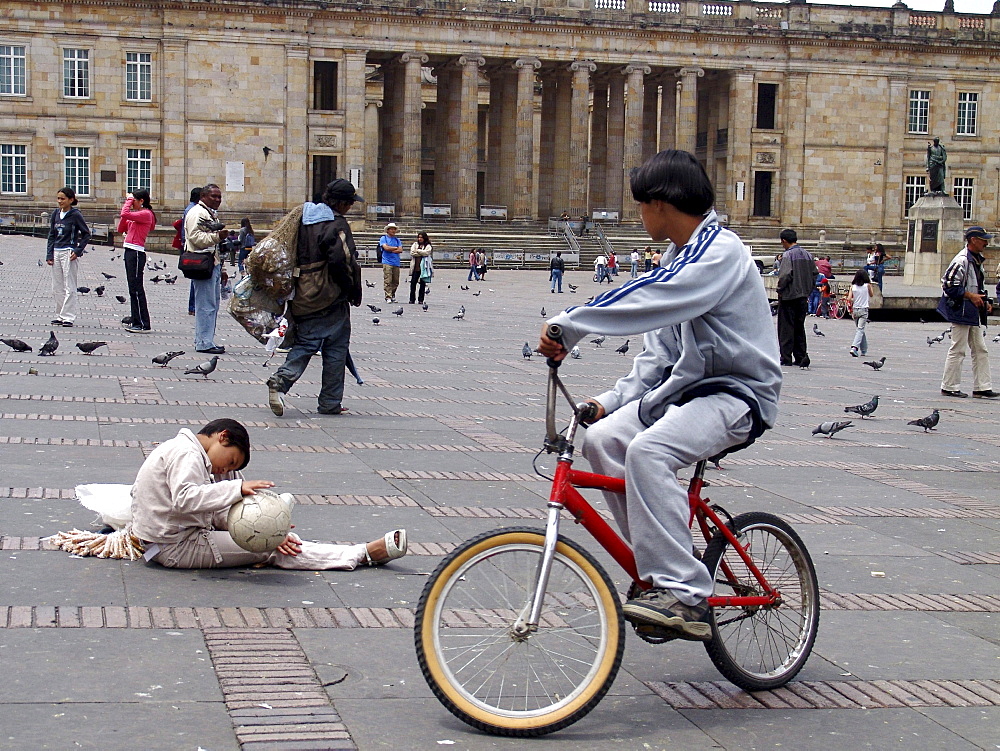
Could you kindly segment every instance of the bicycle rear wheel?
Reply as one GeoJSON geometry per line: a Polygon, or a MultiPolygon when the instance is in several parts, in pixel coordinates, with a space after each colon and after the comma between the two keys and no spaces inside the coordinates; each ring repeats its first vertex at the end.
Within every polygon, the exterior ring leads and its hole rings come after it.
{"type": "MultiPolygon", "coordinates": [[[[782,686],[796,675],[809,657],[817,634],[819,618],[819,590],[814,567],[808,552],[800,538],[786,522],[768,512],[750,512],[735,517],[730,526],[756,566],[771,586],[779,591],[782,599],[775,606],[721,606],[713,608],[711,618],[713,639],[705,644],[708,654],[721,673],[734,684],[748,690],[766,690],[782,686]]],[[[715,581],[715,596],[752,596],[764,594],[761,587],[746,564],[722,533],[718,531],[710,540],[702,559],[715,581]]]]}
{"type": "Polygon", "coordinates": [[[521,637],[512,630],[519,617],[530,609],[545,533],[536,529],[515,528],[488,532],[469,540],[442,561],[424,588],[415,615],[415,642],[419,665],[431,689],[448,710],[468,724],[492,734],[527,737],[544,735],[572,724],[592,710],[610,688],[621,663],[625,636],[621,605],[610,579],[593,557],[577,544],[560,536],[537,630],[521,637]]]}

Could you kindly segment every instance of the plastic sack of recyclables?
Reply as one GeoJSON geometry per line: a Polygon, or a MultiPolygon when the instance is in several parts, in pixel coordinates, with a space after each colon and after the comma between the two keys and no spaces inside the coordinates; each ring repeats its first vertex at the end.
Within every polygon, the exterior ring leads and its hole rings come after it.
{"type": "Polygon", "coordinates": [[[229,303],[229,311],[231,316],[252,336],[261,344],[268,344],[268,334],[276,328],[285,307],[259,289],[255,288],[251,277],[245,277],[237,284],[229,303]]]}
{"type": "Polygon", "coordinates": [[[254,246],[245,262],[246,268],[256,287],[273,300],[283,303],[291,296],[295,285],[294,275],[297,263],[297,241],[302,213],[302,206],[298,206],[283,217],[268,235],[254,246]]]}

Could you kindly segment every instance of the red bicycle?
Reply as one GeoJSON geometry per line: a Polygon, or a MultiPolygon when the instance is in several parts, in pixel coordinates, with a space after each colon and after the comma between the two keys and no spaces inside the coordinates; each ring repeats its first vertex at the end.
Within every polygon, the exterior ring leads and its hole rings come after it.
{"type": "MultiPolygon", "coordinates": [[[[625,493],[625,480],[572,469],[574,436],[588,416],[589,403],[575,404],[550,360],[544,452],[559,454],[549,499],[546,529],[508,528],[485,532],[463,543],[441,562],[423,589],[415,615],[415,645],[422,673],[438,699],[458,718],[483,731],[506,736],[538,736],[564,728],[589,713],[608,691],[619,670],[626,638],[620,598],[608,574],[584,547],[558,533],[564,508],[611,555],[633,581],[627,596],[649,584],[639,581],[632,549],[576,489],[589,488],[625,493]],[[555,430],[556,392],[563,394],[573,411],[564,435],[555,430]]],[[[703,496],[705,459],[697,463],[688,491],[692,519],[707,544],[699,555],[716,582],[714,595],[710,597],[712,640],[705,643],[710,659],[727,679],[748,691],[780,688],[797,674],[810,655],[819,625],[819,591],[813,563],[803,542],[786,522],[767,512],[750,512],[733,517],[703,496]]],[[[668,632],[649,627],[633,627],[643,640],[656,644],[670,640],[668,632]]]]}

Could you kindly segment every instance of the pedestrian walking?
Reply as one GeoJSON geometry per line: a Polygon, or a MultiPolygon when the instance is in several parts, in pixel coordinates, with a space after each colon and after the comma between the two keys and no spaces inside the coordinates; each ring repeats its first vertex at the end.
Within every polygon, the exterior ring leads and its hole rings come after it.
{"type": "Polygon", "coordinates": [[[125,237],[123,245],[125,270],[130,299],[131,315],[129,323],[125,326],[125,330],[131,333],[151,333],[151,326],[144,286],[143,278],[147,255],[145,249],[146,238],[155,226],[157,218],[151,208],[149,190],[142,188],[128,194],[120,212],[121,223],[118,229],[124,229],[125,237]]]}
{"type": "Polygon", "coordinates": [[[53,292],[56,313],[50,324],[72,327],[79,313],[79,306],[77,296],[79,260],[83,254],[91,236],[90,230],[77,206],[78,200],[74,189],[67,186],[59,190],[56,197],[58,209],[52,213],[47,243],[46,262],[52,269],[53,292]]]}
{"type": "Polygon", "coordinates": [[[191,286],[194,292],[195,304],[194,345],[197,352],[215,355],[225,354],[225,348],[216,345],[214,340],[221,297],[221,267],[220,248],[229,235],[225,229],[212,229],[219,225],[217,211],[223,199],[221,188],[215,184],[209,184],[202,188],[199,202],[187,212],[185,223],[185,251],[212,254],[214,264],[211,274],[207,279],[191,279],[191,286]]]}
{"type": "Polygon", "coordinates": [[[551,287],[550,292],[555,294],[558,286],[558,293],[563,293],[562,286],[562,280],[565,268],[565,263],[562,257],[561,251],[557,251],[555,255],[550,261],[550,275],[551,287]]]}
{"type": "Polygon", "coordinates": [[[417,234],[417,240],[411,245],[410,252],[411,256],[409,274],[409,304],[423,303],[427,289],[433,274],[433,265],[431,259],[433,247],[426,232],[422,231],[417,234]]]}
{"type": "Polygon", "coordinates": [[[602,253],[597,256],[594,261],[595,271],[595,280],[598,284],[605,280],[610,284],[611,282],[611,277],[607,265],[607,259],[602,253]]]}
{"type": "Polygon", "coordinates": [[[643,253],[644,265],[644,271],[649,272],[652,267],[652,263],[653,253],[651,247],[647,245],[644,249],[643,253]]]}
{"type": "Polygon", "coordinates": [[[631,278],[637,278],[638,274],[638,265],[641,258],[638,249],[633,249],[630,255],[630,260],[631,270],[630,268],[631,278]]]}
{"type": "Polygon", "coordinates": [[[791,229],[783,229],[779,236],[783,251],[777,282],[778,308],[778,335],[781,365],[795,365],[807,368],[810,364],[804,326],[808,308],[808,297],[814,287],[818,271],[813,256],[797,244],[797,233],[791,229]]]}
{"type": "Polygon", "coordinates": [[[475,249],[471,249],[468,256],[469,272],[467,281],[471,281],[474,279],[479,282],[480,278],[478,268],[477,253],[475,249]]]}
{"type": "Polygon", "coordinates": [[[379,243],[383,275],[385,302],[396,303],[395,295],[399,285],[400,265],[400,257],[402,245],[401,240],[397,237],[398,227],[393,221],[385,226],[384,233],[381,237],[379,243]]]}
{"type": "Polygon", "coordinates": [[[241,276],[245,275],[245,262],[256,242],[254,231],[251,222],[248,217],[241,218],[241,228],[239,234],[239,250],[237,263],[241,276]]]}
{"type": "Polygon", "coordinates": [[[866,327],[868,322],[870,299],[873,292],[872,283],[867,271],[860,269],[855,274],[848,296],[848,301],[852,303],[852,317],[856,324],[856,332],[850,348],[850,354],[855,357],[868,355],[868,340],[866,334],[866,327]]]}

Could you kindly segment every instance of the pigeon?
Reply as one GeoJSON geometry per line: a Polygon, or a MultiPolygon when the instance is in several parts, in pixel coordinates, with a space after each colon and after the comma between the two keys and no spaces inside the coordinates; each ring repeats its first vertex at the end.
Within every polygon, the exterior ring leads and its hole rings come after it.
{"type": "Polygon", "coordinates": [[[812,435],[821,434],[832,438],[833,435],[838,432],[853,425],[852,421],[848,420],[846,421],[831,421],[823,422],[812,431],[812,435]]]}
{"type": "Polygon", "coordinates": [[[376,285],[374,283],[370,282],[367,280],[365,280],[365,283],[366,287],[371,288],[375,288],[376,285]]]}
{"type": "Polygon", "coordinates": [[[477,297],[481,295],[482,290],[478,290],[477,292],[473,293],[473,296],[477,297]]]}
{"type": "Polygon", "coordinates": [[[943,341],[944,336],[938,336],[936,337],[926,337],[926,341],[929,347],[936,343],[943,341]]]}
{"type": "Polygon", "coordinates": [[[844,408],[844,412],[853,412],[861,416],[862,419],[869,416],[875,412],[878,406],[878,401],[879,397],[875,394],[870,401],[864,404],[844,408]]]}
{"type": "Polygon", "coordinates": [[[909,421],[907,425],[916,425],[922,427],[925,433],[936,428],[940,418],[939,410],[935,408],[930,415],[916,420],[909,421]]]}
{"type": "Polygon", "coordinates": [[[126,298],[124,296],[120,295],[116,295],[115,298],[118,303],[123,304],[126,302],[126,298]]]}
{"type": "Polygon", "coordinates": [[[458,320],[464,320],[465,313],[464,309],[461,309],[457,315],[453,316],[453,319],[458,320]]]}
{"type": "Polygon", "coordinates": [[[581,352],[578,346],[574,346],[570,351],[570,357],[574,359],[580,359],[581,355],[581,352]]]}
{"type": "Polygon", "coordinates": [[[427,312],[429,310],[429,306],[426,302],[422,304],[422,308],[423,312],[427,312]]]}
{"type": "Polygon", "coordinates": [[[543,306],[540,311],[540,313],[541,317],[545,318],[547,314],[544,306],[543,306]]]}
{"type": "Polygon", "coordinates": [[[83,294],[87,294],[92,290],[88,287],[82,286],[77,288],[77,292],[83,294]]]}
{"type": "Polygon", "coordinates": [[[37,264],[40,268],[41,267],[46,264],[40,259],[37,260],[37,264]]]}
{"type": "Polygon", "coordinates": [[[460,285],[460,289],[463,291],[467,291],[471,288],[468,286],[464,285],[460,285]]]}
{"type": "Polygon", "coordinates": [[[205,378],[216,369],[219,358],[216,354],[209,360],[192,367],[184,371],[184,374],[202,374],[205,378]]]}
{"type": "Polygon", "coordinates": [[[90,355],[97,349],[102,346],[107,346],[108,343],[104,341],[94,341],[90,342],[77,342],[76,345],[85,355],[90,355]]]}
{"type": "Polygon", "coordinates": [[[50,330],[50,338],[41,347],[38,354],[41,356],[52,356],[58,347],[59,346],[59,342],[54,333],[54,331],[50,330]]]}
{"type": "Polygon", "coordinates": [[[991,341],[995,343],[1000,342],[1000,334],[997,334],[991,341]]]}
{"type": "Polygon", "coordinates": [[[615,351],[620,354],[625,355],[629,349],[629,340],[627,339],[624,344],[617,348],[615,351]]]}
{"type": "Polygon", "coordinates": [[[942,335],[947,335],[950,340],[952,337],[952,333],[950,327],[949,329],[943,332],[942,331],[942,335]]]}
{"type": "Polygon", "coordinates": [[[818,324],[814,322],[813,327],[813,331],[815,335],[825,337],[825,334],[818,328],[818,324]]]}
{"type": "Polygon", "coordinates": [[[96,287],[94,290],[97,296],[99,297],[103,297],[106,287],[103,285],[96,287]]]}
{"type": "Polygon", "coordinates": [[[366,305],[371,311],[373,313],[377,313],[381,312],[382,309],[380,307],[370,304],[366,305]]]}
{"type": "Polygon", "coordinates": [[[532,358],[533,351],[527,342],[525,342],[522,349],[522,354],[523,358],[528,359],[532,358]]]}
{"type": "Polygon", "coordinates": [[[884,366],[886,359],[884,356],[878,361],[864,362],[864,364],[873,368],[873,370],[878,371],[884,366]]]}
{"type": "Polygon", "coordinates": [[[165,277],[164,280],[166,284],[175,284],[178,278],[178,275],[174,275],[170,277],[165,277]]]}
{"type": "Polygon", "coordinates": [[[596,345],[599,349],[607,337],[604,335],[600,335],[597,339],[591,340],[591,343],[596,345]]]}
{"type": "Polygon", "coordinates": [[[175,351],[171,352],[169,351],[155,356],[152,358],[152,362],[166,368],[169,361],[177,357],[186,353],[183,351],[175,351]]]}
{"type": "Polygon", "coordinates": [[[150,280],[152,283],[157,284],[161,281],[162,281],[161,277],[159,275],[152,277],[150,280]]]}
{"type": "Polygon", "coordinates": [[[105,279],[109,280],[117,278],[116,275],[109,274],[105,272],[101,272],[105,279]]]}
{"type": "Polygon", "coordinates": [[[460,305],[460,313],[464,315],[464,314],[466,311],[464,304],[462,305],[460,305]]]}
{"type": "Polygon", "coordinates": [[[404,312],[404,310],[402,306],[401,306],[396,310],[392,311],[392,315],[402,316],[404,312]]]}
{"type": "Polygon", "coordinates": [[[31,352],[33,348],[23,341],[18,339],[0,339],[0,342],[10,347],[14,352],[31,352]]]}
{"type": "Polygon", "coordinates": [[[578,288],[579,287],[568,283],[567,282],[567,286],[571,291],[572,292],[576,293],[575,292],[578,288]]]}
{"type": "Polygon", "coordinates": [[[380,324],[380,320],[378,317],[374,317],[371,322],[375,325],[379,325],[380,324]]]}

